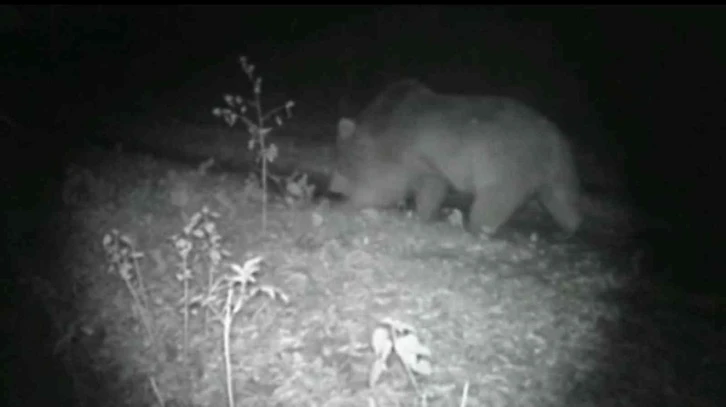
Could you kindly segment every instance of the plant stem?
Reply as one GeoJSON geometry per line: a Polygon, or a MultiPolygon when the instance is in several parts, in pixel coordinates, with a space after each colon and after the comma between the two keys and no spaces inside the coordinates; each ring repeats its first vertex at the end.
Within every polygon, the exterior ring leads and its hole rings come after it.
{"type": "Polygon", "coordinates": [[[225,362],[227,384],[228,402],[229,407],[234,407],[234,398],[232,384],[232,377],[229,345],[232,317],[232,305],[231,303],[232,299],[233,287],[230,285],[225,306],[225,313],[223,321],[224,330],[223,335],[223,339],[225,362]]]}

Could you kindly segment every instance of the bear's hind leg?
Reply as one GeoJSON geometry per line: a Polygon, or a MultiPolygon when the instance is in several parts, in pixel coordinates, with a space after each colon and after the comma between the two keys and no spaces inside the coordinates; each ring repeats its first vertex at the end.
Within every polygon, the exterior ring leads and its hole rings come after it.
{"type": "Polygon", "coordinates": [[[483,232],[487,235],[492,235],[496,233],[502,225],[506,222],[529,195],[529,191],[519,188],[507,183],[498,183],[500,184],[491,185],[478,189],[473,203],[471,207],[468,225],[467,229],[473,234],[477,235],[483,232]]]}
{"type": "Polygon", "coordinates": [[[423,177],[416,181],[415,190],[415,198],[416,210],[420,218],[425,221],[429,221],[433,219],[437,213],[445,199],[448,191],[448,182],[441,177],[430,175],[423,177]]]}
{"type": "Polygon", "coordinates": [[[572,236],[577,230],[582,222],[582,215],[578,206],[578,193],[571,186],[561,183],[554,183],[554,184],[543,186],[538,194],[540,201],[548,211],[556,222],[563,230],[565,234],[564,238],[572,236]]]}

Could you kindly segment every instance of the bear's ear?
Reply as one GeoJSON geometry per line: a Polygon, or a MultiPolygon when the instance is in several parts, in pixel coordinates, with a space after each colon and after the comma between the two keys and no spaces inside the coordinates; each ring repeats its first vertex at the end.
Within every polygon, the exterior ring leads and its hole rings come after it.
{"type": "Polygon", "coordinates": [[[351,139],[354,133],[356,128],[356,124],[354,120],[346,118],[341,118],[338,124],[338,140],[347,140],[351,139]]]}

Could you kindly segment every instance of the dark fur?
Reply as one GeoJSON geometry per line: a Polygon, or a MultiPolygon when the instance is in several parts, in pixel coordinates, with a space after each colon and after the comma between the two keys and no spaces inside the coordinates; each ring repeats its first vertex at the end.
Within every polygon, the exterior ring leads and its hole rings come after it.
{"type": "Polygon", "coordinates": [[[555,124],[536,111],[517,101],[502,97],[467,96],[437,94],[416,80],[405,80],[393,84],[381,93],[359,116],[357,122],[341,118],[338,128],[336,168],[329,189],[347,196],[352,204],[359,208],[391,206],[413,194],[420,218],[427,220],[437,213],[450,187],[474,195],[467,228],[474,233],[494,233],[524,201],[536,195],[558,224],[569,234],[575,233],[583,219],[578,206],[579,182],[570,146],[555,124]]]}

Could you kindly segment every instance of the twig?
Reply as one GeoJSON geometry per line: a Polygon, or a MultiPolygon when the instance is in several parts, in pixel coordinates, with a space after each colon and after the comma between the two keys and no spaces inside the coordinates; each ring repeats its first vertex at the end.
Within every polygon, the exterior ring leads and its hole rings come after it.
{"type": "Polygon", "coordinates": [[[158,403],[160,407],[165,407],[165,404],[158,387],[153,377],[149,377],[150,382],[151,384],[152,390],[154,393],[158,403]]]}

